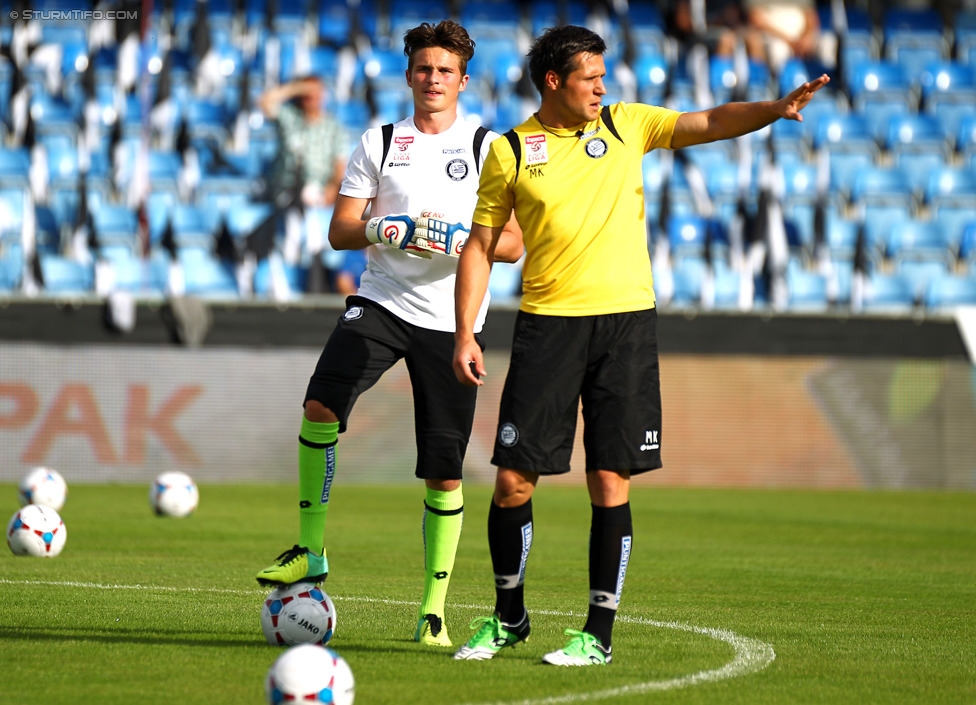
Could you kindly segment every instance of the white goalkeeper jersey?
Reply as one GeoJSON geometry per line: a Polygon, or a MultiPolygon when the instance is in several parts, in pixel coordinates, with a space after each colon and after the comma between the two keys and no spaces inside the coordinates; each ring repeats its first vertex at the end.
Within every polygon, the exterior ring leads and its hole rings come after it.
{"type": "MultiPolygon", "coordinates": [[[[488,152],[490,143],[498,134],[490,131],[485,137],[477,161],[473,153],[476,125],[458,117],[449,129],[439,134],[424,134],[417,129],[412,116],[395,124],[389,150],[382,166],[383,136],[381,127],[366,129],[350,159],[339,193],[352,198],[374,199],[368,216],[374,217],[392,214],[406,214],[416,218],[424,209],[443,213],[445,221],[462,223],[469,229],[477,199],[479,168],[488,152]]],[[[439,255],[424,259],[384,245],[373,245],[368,248],[368,265],[362,276],[358,294],[384,307],[403,320],[427,329],[449,332],[455,331],[454,290],[458,258],[439,255]]],[[[486,293],[474,331],[481,331],[487,312],[489,297],[486,293]]]]}

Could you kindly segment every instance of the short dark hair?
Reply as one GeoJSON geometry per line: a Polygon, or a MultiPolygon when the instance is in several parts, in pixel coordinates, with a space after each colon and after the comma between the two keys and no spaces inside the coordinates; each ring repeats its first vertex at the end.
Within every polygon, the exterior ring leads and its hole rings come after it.
{"type": "Polygon", "coordinates": [[[458,57],[459,65],[462,75],[467,74],[467,63],[474,56],[475,44],[464,27],[451,20],[444,20],[435,25],[425,22],[420,25],[409,30],[404,33],[404,54],[408,59],[408,70],[413,64],[413,56],[415,52],[422,49],[435,47],[444,49],[458,57]]]}
{"type": "Polygon", "coordinates": [[[576,56],[583,52],[601,56],[606,50],[606,44],[600,36],[587,28],[573,25],[565,25],[546,29],[544,33],[534,41],[528,53],[529,75],[532,82],[542,95],[545,85],[545,77],[548,71],[554,71],[563,81],[576,67],[576,56]]]}

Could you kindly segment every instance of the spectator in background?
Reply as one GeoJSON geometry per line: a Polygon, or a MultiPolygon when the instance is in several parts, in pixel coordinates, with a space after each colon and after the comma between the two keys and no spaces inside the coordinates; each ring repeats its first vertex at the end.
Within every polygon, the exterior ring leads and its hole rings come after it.
{"type": "Polygon", "coordinates": [[[268,118],[276,121],[279,135],[279,151],[273,163],[267,185],[268,199],[280,207],[287,206],[295,195],[299,195],[304,206],[331,207],[335,202],[345,169],[349,147],[348,138],[342,124],[325,110],[326,87],[322,79],[316,76],[304,76],[268,90],[259,99],[260,108],[268,118]]]}
{"type": "Polygon", "coordinates": [[[822,33],[816,0],[743,0],[750,36],[750,42],[760,41],[763,53],[763,57],[774,76],[778,75],[787,60],[793,57],[804,60],[815,59],[825,66],[833,66],[837,47],[832,46],[831,35],[822,33]]]}

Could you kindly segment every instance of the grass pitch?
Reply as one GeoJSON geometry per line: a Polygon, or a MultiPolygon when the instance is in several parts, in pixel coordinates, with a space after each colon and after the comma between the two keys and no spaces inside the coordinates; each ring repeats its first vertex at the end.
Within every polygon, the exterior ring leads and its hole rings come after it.
{"type": "MultiPolygon", "coordinates": [[[[357,681],[356,705],[411,704],[705,703],[976,703],[976,493],[740,491],[636,488],[633,492],[634,548],[614,637],[614,663],[604,668],[563,669],[541,665],[540,655],[564,644],[563,628],[581,628],[587,604],[586,549],[590,511],[584,488],[541,485],[535,499],[535,540],[527,571],[526,597],[534,625],[531,640],[487,662],[454,662],[451,650],[429,650],[411,641],[422,584],[421,483],[390,487],[345,486],[335,485],[327,532],[331,574],[325,586],[337,606],[337,633],[330,645],[349,661],[357,681]]],[[[263,702],[263,677],[281,649],[265,644],[258,617],[266,591],[252,577],[298,536],[294,486],[203,485],[197,514],[185,519],[157,518],[148,510],[147,487],[73,484],[61,514],[69,531],[66,547],[57,559],[31,559],[0,552],[0,702],[78,705],[88,703],[235,704],[263,702]]],[[[489,613],[494,599],[485,533],[490,487],[466,486],[466,525],[451,588],[447,622],[456,645],[467,639],[469,620],[489,613]]],[[[0,485],[7,519],[17,509],[16,486],[0,485]]]]}

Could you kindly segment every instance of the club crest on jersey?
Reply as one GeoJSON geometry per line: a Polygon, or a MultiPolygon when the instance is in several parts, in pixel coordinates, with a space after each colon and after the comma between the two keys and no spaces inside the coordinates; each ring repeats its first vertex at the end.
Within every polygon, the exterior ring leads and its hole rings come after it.
{"type": "Polygon", "coordinates": [[[608,152],[608,146],[606,141],[601,138],[597,137],[586,142],[585,147],[586,154],[590,157],[596,159],[603,157],[608,152]]]}
{"type": "Polygon", "coordinates": [[[467,163],[464,159],[457,158],[450,161],[446,167],[446,172],[449,178],[455,181],[461,181],[469,174],[469,167],[467,163]]]}
{"type": "Polygon", "coordinates": [[[544,134],[537,134],[535,135],[527,135],[524,139],[526,150],[526,166],[533,165],[548,163],[548,154],[546,138],[544,134]]]}

